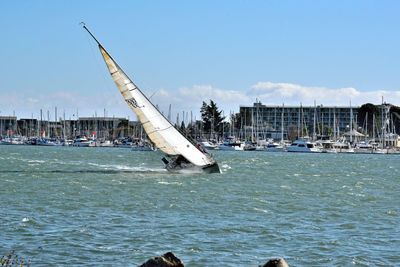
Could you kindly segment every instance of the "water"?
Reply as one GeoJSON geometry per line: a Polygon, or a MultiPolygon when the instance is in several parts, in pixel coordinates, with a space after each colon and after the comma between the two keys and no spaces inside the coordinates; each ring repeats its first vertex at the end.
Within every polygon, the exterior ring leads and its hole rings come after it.
{"type": "Polygon", "coordinates": [[[160,152],[135,152],[128,149],[18,146],[0,146],[0,255],[7,255],[12,248],[22,258],[31,260],[31,266],[97,266],[101,265],[132,266],[141,264],[151,257],[172,251],[188,266],[255,266],[275,257],[284,257],[291,266],[400,266],[400,185],[400,155],[299,154],[293,153],[233,152],[215,151],[223,174],[170,174],[163,169],[160,152]]]}

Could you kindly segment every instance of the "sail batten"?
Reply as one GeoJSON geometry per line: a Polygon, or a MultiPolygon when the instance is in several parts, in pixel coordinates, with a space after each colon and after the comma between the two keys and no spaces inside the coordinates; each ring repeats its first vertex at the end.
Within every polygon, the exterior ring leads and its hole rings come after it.
{"type": "Polygon", "coordinates": [[[98,44],[99,48],[105,62],[113,79],[125,100],[130,107],[137,116],[149,138],[159,149],[168,155],[181,155],[196,166],[206,166],[214,164],[215,160],[211,157],[198,150],[190,141],[179,132],[149,100],[124,72],[115,61],[102,46],[99,42],[98,44]]]}

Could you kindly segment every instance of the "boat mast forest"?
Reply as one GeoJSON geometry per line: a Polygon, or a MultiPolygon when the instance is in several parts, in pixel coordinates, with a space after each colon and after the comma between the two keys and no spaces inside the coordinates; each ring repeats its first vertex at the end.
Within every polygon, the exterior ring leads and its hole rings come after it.
{"type": "Polygon", "coordinates": [[[125,73],[89,30],[83,22],[83,28],[84,28],[96,42],[104,60],[114,81],[119,89],[126,102],[136,115],[143,126],[143,128],[153,143],[171,159],[171,162],[164,158],[163,161],[166,165],[167,170],[172,171],[178,171],[186,169],[200,169],[206,172],[220,172],[218,165],[213,155],[203,150],[193,141],[188,139],[177,129],[164,116],[149,100],[125,73]]]}

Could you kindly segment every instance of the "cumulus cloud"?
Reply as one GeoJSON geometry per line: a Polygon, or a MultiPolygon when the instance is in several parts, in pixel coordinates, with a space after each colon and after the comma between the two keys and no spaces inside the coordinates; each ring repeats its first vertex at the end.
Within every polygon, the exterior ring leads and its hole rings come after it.
{"type": "Polygon", "coordinates": [[[50,118],[54,120],[54,111],[57,106],[58,117],[62,117],[64,110],[66,113],[66,118],[75,117],[77,113],[81,116],[92,116],[97,113],[99,116],[103,116],[104,107],[109,116],[120,116],[123,114],[129,114],[129,108],[124,102],[120,94],[117,92],[105,95],[82,95],[78,93],[65,92],[43,93],[31,93],[25,92],[23,93],[16,93],[0,94],[0,116],[11,115],[15,112],[16,116],[19,117],[29,118],[33,115],[34,118],[39,118],[41,109],[44,115],[47,119],[47,111],[50,111],[50,118]]]}
{"type": "Polygon", "coordinates": [[[171,103],[173,113],[178,113],[184,111],[192,111],[195,117],[199,118],[199,113],[203,100],[208,104],[210,99],[217,103],[218,107],[225,112],[226,116],[230,111],[234,112],[238,112],[240,105],[251,103],[250,99],[245,92],[215,88],[210,85],[195,85],[191,88],[185,87],[180,88],[174,91],[167,91],[163,89],[160,90],[153,96],[152,101],[158,105],[161,110],[167,111],[171,103]]]}
{"type": "MultiPolygon", "coordinates": [[[[400,105],[400,91],[392,91],[380,90],[364,92],[351,87],[339,88],[333,88],[309,86],[287,83],[259,82],[242,91],[217,88],[210,85],[195,85],[191,87],[182,87],[175,90],[166,90],[162,88],[155,92],[144,92],[151,100],[164,114],[168,113],[170,104],[172,108],[172,118],[175,122],[176,113],[182,114],[182,110],[189,113],[193,111],[193,117],[200,118],[200,108],[203,101],[208,103],[210,99],[216,102],[219,108],[223,110],[227,117],[231,111],[238,112],[240,106],[252,105],[257,99],[267,105],[280,105],[284,103],[288,105],[313,105],[315,99],[317,104],[342,106],[349,105],[350,99],[354,106],[363,104],[368,102],[376,104],[380,104],[382,96],[386,102],[396,105],[400,105]]],[[[96,114],[103,117],[103,110],[106,109],[106,115],[110,116],[136,118],[116,89],[115,91],[105,94],[83,95],[77,92],[55,92],[50,94],[38,93],[25,93],[0,94],[0,115],[10,115],[15,110],[18,117],[30,117],[32,112],[36,118],[42,108],[44,113],[48,110],[52,111],[56,106],[59,111],[59,117],[65,109],[67,118],[79,111],[79,116],[92,116],[96,114]]]]}
{"type": "Polygon", "coordinates": [[[317,104],[332,105],[349,105],[350,100],[355,105],[361,105],[368,102],[377,104],[380,103],[383,95],[386,102],[399,105],[400,103],[400,91],[393,91],[379,90],[367,92],[363,92],[351,87],[333,89],[324,87],[320,87],[306,86],[288,83],[259,82],[247,89],[247,95],[253,97],[257,97],[262,103],[275,105],[283,103],[291,105],[298,105],[300,102],[307,105],[313,104],[315,99],[317,104]]]}

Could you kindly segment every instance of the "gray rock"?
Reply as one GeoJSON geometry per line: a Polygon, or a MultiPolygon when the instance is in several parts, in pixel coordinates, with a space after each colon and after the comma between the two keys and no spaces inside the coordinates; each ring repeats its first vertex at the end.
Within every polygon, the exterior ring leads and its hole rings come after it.
{"type": "Polygon", "coordinates": [[[163,255],[152,258],[143,264],[138,267],[184,267],[184,264],[182,260],[175,256],[175,254],[171,252],[168,252],[163,255]]]}
{"type": "Polygon", "coordinates": [[[272,259],[268,261],[268,262],[263,265],[259,265],[259,267],[289,267],[289,266],[283,258],[275,258],[277,259],[272,259]]]}

